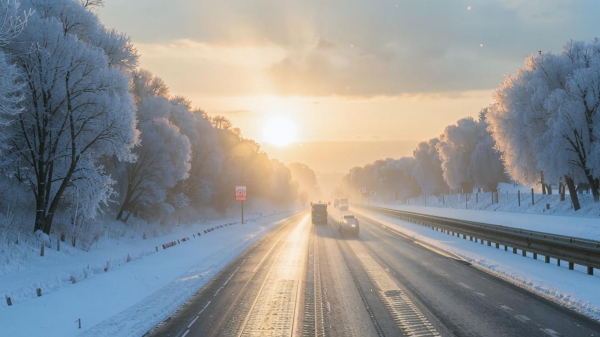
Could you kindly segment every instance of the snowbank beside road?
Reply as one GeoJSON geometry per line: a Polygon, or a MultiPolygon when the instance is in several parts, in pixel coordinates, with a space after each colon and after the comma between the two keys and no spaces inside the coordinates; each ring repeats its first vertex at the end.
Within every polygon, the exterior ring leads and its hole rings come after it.
{"type": "Polygon", "coordinates": [[[432,207],[428,206],[397,205],[388,204],[378,204],[373,206],[395,209],[405,211],[464,220],[487,223],[491,224],[556,234],[600,241],[600,218],[594,218],[537,214],[529,214],[509,212],[494,212],[482,210],[472,210],[432,207]]]}
{"type": "MultiPolygon", "coordinates": [[[[538,255],[538,260],[534,260],[530,254],[525,258],[502,249],[498,249],[438,232],[426,227],[372,212],[361,210],[355,207],[351,211],[358,215],[373,219],[408,236],[424,242],[440,249],[457,255],[471,262],[474,266],[487,272],[583,314],[593,319],[600,321],[600,294],[598,290],[600,286],[600,275],[588,276],[584,267],[575,265],[575,271],[570,271],[567,266],[557,267],[556,260],[552,259],[550,264],[544,263],[543,256],[538,255]]],[[[570,222],[577,222],[584,219],[572,218],[570,222]]],[[[517,216],[525,216],[523,213],[517,216]]]]}
{"type": "MultiPolygon", "coordinates": [[[[72,336],[86,331],[95,336],[103,335],[118,336],[127,335],[138,336],[165,318],[206,283],[227,264],[281,221],[291,215],[287,213],[257,219],[244,225],[228,226],[175,246],[127,263],[123,261],[122,266],[115,266],[106,273],[93,274],[82,282],[64,285],[55,291],[38,298],[27,299],[10,307],[6,306],[0,308],[0,324],[4,336],[72,336]],[[150,310],[126,311],[136,303],[150,310]],[[79,330],[75,321],[82,318],[83,329],[79,330]],[[92,328],[98,324],[100,328],[92,328]]],[[[48,255],[45,263],[68,268],[68,264],[85,264],[88,253],[80,252],[74,256],[63,256],[55,261],[48,255]]],[[[123,254],[118,244],[108,244],[95,250],[95,254],[110,256],[123,254]]],[[[187,237],[192,237],[192,233],[213,227],[216,223],[186,227],[187,237]]],[[[0,293],[4,293],[17,277],[8,280],[3,277],[0,281],[0,293]]],[[[168,237],[159,238],[161,242],[179,238],[184,233],[175,233],[168,237]]],[[[153,249],[156,243],[138,240],[153,249]]]]}

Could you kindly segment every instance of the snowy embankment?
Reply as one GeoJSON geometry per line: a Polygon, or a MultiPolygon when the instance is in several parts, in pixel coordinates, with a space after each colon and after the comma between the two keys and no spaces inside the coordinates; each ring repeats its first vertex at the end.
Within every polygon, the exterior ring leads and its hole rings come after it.
{"type": "MultiPolygon", "coordinates": [[[[455,254],[468,261],[475,267],[537,294],[596,320],[600,321],[600,278],[598,274],[591,276],[587,275],[585,267],[576,265],[574,271],[569,271],[564,262],[562,267],[556,266],[556,259],[551,259],[551,264],[545,264],[543,255],[538,255],[538,260],[534,260],[530,252],[525,258],[510,251],[504,251],[503,246],[497,249],[435,231],[423,226],[354,207],[350,210],[358,215],[373,219],[408,236],[424,242],[441,250],[455,254]]],[[[568,223],[563,223],[564,227],[575,228],[580,222],[584,222],[588,219],[571,217],[568,223]]],[[[527,224],[527,214],[515,214],[513,220],[521,225],[527,224]],[[524,221],[516,221],[517,217],[522,217],[524,221]]],[[[597,219],[595,233],[588,232],[598,238],[600,230],[597,219]]],[[[482,221],[480,217],[471,220],[482,221]]]]}
{"type": "Polygon", "coordinates": [[[8,306],[4,298],[0,307],[0,325],[4,336],[73,336],[83,332],[95,336],[139,336],[164,319],[198,290],[226,265],[247,248],[292,213],[281,213],[267,217],[252,219],[242,226],[238,223],[224,226],[229,221],[217,221],[178,228],[175,232],[165,236],[143,240],[102,241],[90,252],[75,250],[57,252],[47,249],[45,256],[30,260],[31,266],[25,270],[9,273],[0,277],[0,297],[12,297],[12,306],[8,306]],[[69,275],[82,271],[86,276],[72,282],[69,275]],[[181,243],[164,250],[161,245],[178,239],[181,243]],[[42,288],[42,297],[36,297],[36,288],[42,288]],[[110,261],[108,271],[104,271],[105,261],[110,261]],[[81,317],[82,329],[78,329],[77,321],[81,317]],[[220,227],[205,234],[204,229],[220,227]],[[126,262],[128,254],[131,262],[126,262]],[[203,235],[194,237],[199,232],[203,235]],[[183,237],[190,238],[183,242],[183,237]]]}
{"type": "Polygon", "coordinates": [[[487,192],[464,194],[455,194],[440,196],[417,197],[409,199],[403,206],[422,206],[451,209],[468,210],[497,211],[516,213],[523,213],[551,215],[565,215],[583,217],[591,217],[600,220],[600,204],[594,202],[592,194],[577,194],[582,209],[574,211],[569,194],[567,193],[564,201],[561,201],[561,196],[557,192],[557,187],[554,188],[554,194],[550,195],[545,195],[535,189],[532,202],[531,186],[517,185],[502,183],[498,187],[498,194],[492,203],[492,192],[487,192]]]}
{"type": "Polygon", "coordinates": [[[443,208],[428,206],[394,205],[392,204],[375,204],[374,206],[394,209],[405,211],[457,219],[525,229],[529,230],[582,238],[600,241],[600,218],[595,218],[539,214],[529,214],[498,211],[494,212],[482,210],[472,210],[443,208]]]}

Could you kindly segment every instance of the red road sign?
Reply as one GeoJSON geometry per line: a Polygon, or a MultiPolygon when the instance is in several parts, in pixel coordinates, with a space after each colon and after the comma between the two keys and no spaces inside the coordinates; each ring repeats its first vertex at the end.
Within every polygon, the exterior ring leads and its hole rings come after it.
{"type": "Polygon", "coordinates": [[[247,195],[246,186],[235,186],[235,200],[238,201],[247,201],[247,195]]]}

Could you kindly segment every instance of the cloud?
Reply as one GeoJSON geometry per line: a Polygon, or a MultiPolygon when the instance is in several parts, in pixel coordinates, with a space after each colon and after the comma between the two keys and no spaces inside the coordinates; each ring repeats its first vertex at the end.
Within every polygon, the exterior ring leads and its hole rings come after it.
{"type": "Polygon", "coordinates": [[[600,9],[600,2],[591,0],[540,0],[440,1],[388,0],[374,1],[352,0],[300,1],[243,0],[237,1],[145,0],[142,7],[137,1],[106,0],[105,8],[100,9],[101,18],[110,27],[114,26],[130,34],[142,53],[142,63],[153,63],[151,69],[165,69],[173,78],[191,76],[206,83],[196,84],[181,80],[202,92],[220,95],[247,95],[269,93],[288,95],[343,96],[395,95],[489,89],[497,86],[503,79],[503,73],[514,72],[528,54],[540,50],[559,50],[568,39],[590,40],[600,29],[600,24],[595,15],[600,9]]]}

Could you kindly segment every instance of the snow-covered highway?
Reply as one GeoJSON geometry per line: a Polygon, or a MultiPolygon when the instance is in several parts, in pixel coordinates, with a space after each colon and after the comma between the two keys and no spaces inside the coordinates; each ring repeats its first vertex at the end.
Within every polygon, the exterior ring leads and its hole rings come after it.
{"type": "Polygon", "coordinates": [[[333,210],[329,225],[310,225],[309,216],[291,218],[241,255],[165,321],[147,333],[149,336],[372,336],[595,336],[600,330],[600,324],[562,306],[474,267],[457,255],[442,253],[417,244],[396,232],[384,227],[362,215],[359,238],[342,237],[332,223],[341,214],[333,210]]]}

